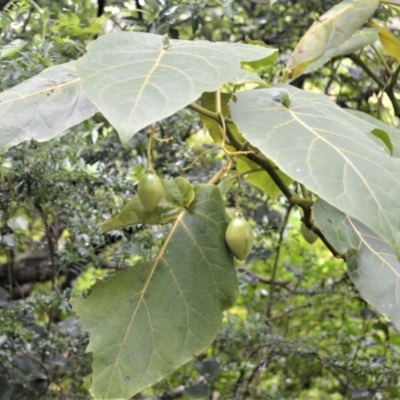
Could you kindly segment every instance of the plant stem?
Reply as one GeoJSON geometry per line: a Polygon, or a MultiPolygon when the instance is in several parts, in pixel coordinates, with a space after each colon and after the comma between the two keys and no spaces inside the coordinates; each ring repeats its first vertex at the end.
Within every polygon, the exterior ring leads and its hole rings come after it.
{"type": "Polygon", "coordinates": [[[354,54],[353,54],[348,57],[352,60],[352,61],[363,69],[367,74],[371,78],[379,85],[379,87],[383,89],[385,86],[385,82],[382,81],[367,65],[358,55],[354,54]]]}
{"type": "Polygon", "coordinates": [[[203,107],[195,103],[192,103],[188,105],[188,108],[190,108],[197,112],[206,116],[210,118],[219,123],[220,123],[219,117],[218,114],[203,107]]]}
{"type": "MultiPolygon", "coordinates": [[[[314,203],[311,199],[301,197],[294,192],[285,184],[277,173],[274,167],[268,159],[253,152],[249,152],[246,157],[258,165],[262,170],[266,171],[274,182],[282,192],[291,205],[297,205],[302,208],[304,214],[304,218],[312,226],[312,230],[318,235],[326,246],[332,253],[335,257],[344,259],[347,257],[339,253],[328,241],[324,236],[321,231],[316,225],[311,223],[312,219],[311,208],[314,203]]],[[[226,135],[229,140],[231,145],[238,151],[246,150],[243,146],[244,143],[239,142],[231,131],[227,123],[227,120],[221,121],[223,119],[222,115],[208,110],[192,102],[188,107],[212,119],[218,123],[221,128],[225,126],[226,135]]],[[[222,174],[221,170],[210,180],[214,183],[222,174]]]]}
{"type": "Polygon", "coordinates": [[[386,62],[382,55],[376,48],[374,45],[371,45],[371,46],[375,53],[378,57],[381,63],[382,63],[386,70],[389,75],[393,74],[390,68],[386,62]]]}
{"type": "MultiPolygon", "coordinates": [[[[266,158],[262,158],[254,153],[250,153],[245,156],[253,161],[269,174],[288,200],[290,200],[294,194],[281,179],[276,172],[274,168],[270,162],[266,158]]],[[[227,128],[226,132],[231,144],[238,150],[242,149],[242,144],[238,141],[228,127],[227,128]]]]}
{"type": "Polygon", "coordinates": [[[378,77],[366,64],[358,55],[353,54],[349,56],[352,61],[363,69],[367,74],[369,76],[378,84],[379,88],[387,94],[391,102],[396,116],[400,118],[400,103],[396,97],[393,90],[399,76],[400,70],[400,64],[393,73],[391,71],[391,76],[389,81],[387,84],[378,77]]]}
{"type": "Polygon", "coordinates": [[[152,159],[152,151],[151,153],[153,141],[155,130],[155,125],[154,123],[149,133],[149,138],[147,150],[147,166],[150,170],[151,169],[153,168],[152,159]]]}
{"type": "Polygon", "coordinates": [[[279,235],[278,243],[272,270],[270,279],[271,281],[268,304],[267,305],[265,314],[267,321],[270,317],[273,304],[275,289],[275,283],[277,271],[279,263],[280,253],[281,248],[284,237],[284,233],[286,228],[293,205],[289,203],[285,216],[284,221],[280,230],[279,235]]]}
{"type": "Polygon", "coordinates": [[[216,184],[225,173],[230,169],[231,161],[229,160],[224,166],[220,168],[208,182],[208,184],[216,184]]]}
{"type": "Polygon", "coordinates": [[[400,63],[395,70],[391,75],[391,77],[386,88],[386,92],[394,108],[396,116],[400,118],[400,103],[398,99],[396,97],[394,93],[394,87],[397,83],[400,73],[400,63]]]}
{"type": "Polygon", "coordinates": [[[237,181],[236,199],[235,200],[235,212],[239,212],[240,210],[240,192],[241,180],[240,176],[238,176],[237,181]]]}

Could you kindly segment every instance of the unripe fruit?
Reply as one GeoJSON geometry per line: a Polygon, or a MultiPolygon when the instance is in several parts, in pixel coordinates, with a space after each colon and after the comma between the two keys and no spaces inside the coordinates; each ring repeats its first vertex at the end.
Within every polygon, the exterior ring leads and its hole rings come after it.
{"type": "Polygon", "coordinates": [[[164,188],[161,180],[153,170],[147,170],[143,176],[140,180],[138,186],[138,194],[140,202],[147,211],[151,211],[155,209],[160,202],[164,195],[164,188]]]}
{"type": "Polygon", "coordinates": [[[318,236],[312,230],[308,229],[304,223],[302,221],[301,228],[301,232],[304,238],[309,244],[313,244],[318,238],[318,236]]]}
{"type": "Polygon", "coordinates": [[[237,212],[234,217],[230,222],[227,228],[225,235],[226,242],[230,250],[237,259],[241,261],[246,259],[250,253],[252,249],[253,245],[253,231],[250,225],[246,220],[241,213],[237,212]]]}

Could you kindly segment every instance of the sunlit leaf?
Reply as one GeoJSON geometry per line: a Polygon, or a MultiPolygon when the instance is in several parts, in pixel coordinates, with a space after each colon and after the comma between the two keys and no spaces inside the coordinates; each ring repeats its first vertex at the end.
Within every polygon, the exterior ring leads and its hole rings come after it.
{"type": "Polygon", "coordinates": [[[362,222],[373,230],[392,246],[398,256],[400,253],[400,160],[389,155],[383,143],[379,147],[368,134],[365,123],[361,123],[348,113],[342,110],[327,97],[320,94],[308,93],[288,85],[284,88],[290,93],[290,106],[286,107],[273,100],[274,91],[269,88],[236,93],[236,100],[229,103],[233,120],[245,139],[270,159],[285,173],[293,179],[302,183],[310,190],[326,200],[338,209],[362,222]]]}
{"type": "MultiPolygon", "coordinates": [[[[217,143],[221,143],[222,137],[218,127],[218,123],[212,119],[201,114],[201,119],[203,123],[208,130],[213,140],[217,143]]],[[[211,111],[216,112],[216,102],[215,93],[206,92],[202,95],[201,102],[202,106],[207,109],[211,111]]],[[[229,112],[227,105],[231,97],[231,95],[227,93],[220,93],[221,103],[221,112],[224,117],[228,116],[229,112]]],[[[239,134],[235,125],[233,124],[228,124],[228,125],[235,137],[240,138],[240,134],[239,134]]],[[[232,146],[231,150],[234,150],[232,146]]]]}
{"type": "Polygon", "coordinates": [[[11,57],[17,53],[25,47],[28,43],[27,41],[20,39],[15,39],[0,49],[0,59],[8,58],[11,57]]]}
{"type": "Polygon", "coordinates": [[[73,298],[73,306],[84,329],[90,333],[90,341],[87,350],[93,353],[93,380],[92,395],[97,399],[128,399],[140,391],[160,380],[177,368],[190,360],[194,354],[200,353],[210,346],[219,331],[222,320],[222,311],[231,306],[236,298],[238,288],[233,259],[225,243],[225,231],[229,221],[218,187],[211,185],[200,185],[195,188],[195,198],[188,210],[184,209],[179,215],[158,255],[154,259],[116,273],[113,277],[96,283],[87,299],[73,298]]]}
{"type": "Polygon", "coordinates": [[[392,57],[395,58],[400,61],[400,40],[388,29],[372,21],[371,25],[379,29],[379,37],[382,44],[387,53],[392,57]]]}
{"type": "Polygon", "coordinates": [[[194,198],[194,191],[189,182],[182,177],[178,177],[173,180],[162,180],[164,188],[165,195],[157,207],[152,211],[146,211],[137,195],[126,204],[119,214],[110,218],[102,224],[103,231],[106,232],[124,227],[141,223],[158,224],[163,224],[175,220],[184,207],[188,207],[194,198]]]}
{"type": "Polygon", "coordinates": [[[389,245],[363,224],[341,212],[319,198],[312,209],[317,224],[327,239],[341,253],[347,252],[348,274],[360,292],[361,296],[380,312],[392,319],[393,323],[400,324],[400,262],[389,245]]]}
{"type": "MultiPolygon", "coordinates": [[[[256,164],[244,156],[239,158],[236,167],[238,172],[244,175],[247,181],[251,184],[257,187],[267,194],[271,199],[276,199],[279,194],[281,194],[281,191],[271,178],[267,172],[263,170],[256,164]]],[[[277,169],[277,173],[280,178],[288,185],[292,184],[292,179],[277,169]]]]}
{"type": "Polygon", "coordinates": [[[256,69],[268,66],[275,62],[278,56],[278,50],[269,46],[262,41],[258,40],[253,40],[246,38],[245,40],[247,44],[258,47],[259,52],[261,47],[269,51],[269,55],[268,52],[263,59],[259,57],[256,59],[251,60],[246,58],[242,64],[244,66],[248,66],[256,69]]]}
{"type": "Polygon", "coordinates": [[[91,117],[96,112],[96,108],[81,91],[80,80],[75,71],[75,62],[68,63],[46,69],[41,73],[10,89],[0,93],[0,154],[5,152],[11,147],[25,141],[33,139],[41,142],[49,140],[59,135],[69,128],[91,117]]]}
{"type": "Polygon", "coordinates": [[[268,65],[275,61],[278,55],[278,50],[267,45],[264,42],[246,39],[246,43],[233,43],[225,42],[215,43],[218,45],[232,47],[236,50],[242,64],[252,66],[253,68],[257,68],[268,65]]]}
{"type": "Polygon", "coordinates": [[[318,18],[301,39],[296,47],[286,68],[283,78],[283,82],[298,76],[304,71],[307,66],[321,57],[327,52],[344,44],[356,32],[360,29],[365,22],[372,16],[379,4],[379,0],[345,0],[332,8],[318,18]]]}

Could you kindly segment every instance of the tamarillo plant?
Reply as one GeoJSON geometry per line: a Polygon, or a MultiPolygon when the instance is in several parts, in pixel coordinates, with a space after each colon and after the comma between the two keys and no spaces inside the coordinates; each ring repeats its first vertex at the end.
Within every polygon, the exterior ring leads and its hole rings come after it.
{"type": "MultiPolygon", "coordinates": [[[[302,90],[290,85],[289,81],[322,65],[332,58],[350,55],[352,60],[362,66],[359,51],[380,39],[390,58],[400,46],[398,40],[388,41],[381,26],[363,27],[379,6],[379,0],[349,0],[338,4],[318,19],[300,41],[285,69],[281,83],[264,82],[256,72],[276,62],[278,51],[259,42],[236,43],[172,40],[166,36],[135,32],[116,32],[102,36],[88,45],[86,54],[77,60],[50,68],[0,95],[0,153],[26,140],[47,141],[99,112],[110,122],[124,144],[143,129],[186,108],[196,111],[217,145],[212,151],[223,151],[227,162],[208,182],[193,186],[183,177],[162,181],[151,173],[145,175],[144,190],[139,183],[138,194],[119,213],[102,223],[104,232],[136,224],[171,224],[171,228],[157,256],[95,283],[88,298],[73,298],[72,303],[82,326],[91,335],[87,351],[93,353],[92,395],[98,399],[127,399],[160,380],[210,346],[220,329],[223,311],[234,304],[238,289],[233,253],[239,260],[247,257],[253,239],[247,225],[240,224],[248,241],[244,249],[237,250],[237,231],[232,241],[230,223],[220,191],[215,184],[225,179],[228,170],[236,168],[237,174],[257,186],[250,174],[255,171],[267,184],[262,187],[268,196],[278,192],[302,210],[304,227],[316,234],[336,258],[346,261],[349,275],[365,300],[395,323],[400,323],[399,285],[400,267],[400,131],[363,113],[340,108],[327,95],[302,90]]],[[[392,103],[394,114],[400,118],[400,106],[394,91],[400,73],[399,58],[394,57],[387,71],[389,81],[383,89],[392,103]]],[[[149,154],[154,133],[152,129],[149,142],[149,154]]]]}

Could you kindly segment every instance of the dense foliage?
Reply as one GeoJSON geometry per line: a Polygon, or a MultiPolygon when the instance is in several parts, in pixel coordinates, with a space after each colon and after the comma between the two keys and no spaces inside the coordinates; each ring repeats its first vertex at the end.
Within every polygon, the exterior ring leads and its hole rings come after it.
{"type": "MultiPolygon", "coordinates": [[[[114,128],[99,113],[51,140],[40,143],[34,140],[10,148],[0,159],[0,399],[90,399],[92,355],[84,353],[89,340],[71,309],[70,297],[88,296],[95,281],[104,282],[143,261],[152,260],[160,251],[172,224],[138,224],[104,233],[101,224],[120,211],[134,196],[149,159],[147,130],[143,130],[122,146],[114,128]]],[[[398,381],[400,337],[397,326],[371,309],[348,277],[345,262],[320,240],[310,246],[301,234],[302,208],[288,201],[277,191],[266,190],[260,176],[255,174],[253,179],[241,180],[241,208],[254,230],[255,247],[246,261],[237,267],[239,293],[235,305],[223,313],[222,327],[212,346],[160,382],[134,398],[293,399],[400,398],[398,381]]],[[[1,36],[4,47],[0,50],[1,88],[4,92],[47,68],[76,59],[85,54],[87,45],[104,32],[121,31],[167,34],[171,38],[237,42],[245,38],[280,48],[276,61],[257,69],[258,75],[267,82],[279,82],[295,46],[314,20],[339,2],[319,1],[236,2],[178,1],[113,2],[98,19],[96,5],[89,1],[64,1],[60,2],[23,0],[9,3],[0,14],[1,36]]],[[[385,47],[387,32],[381,32],[381,41],[349,55],[335,54],[326,64],[297,77],[292,83],[295,87],[328,94],[339,106],[363,111],[395,127],[399,126],[398,39],[392,41],[394,47],[385,47]]],[[[199,119],[194,109],[184,109],[157,123],[157,137],[152,146],[153,167],[162,178],[170,180],[185,176],[193,187],[216,178],[228,211],[233,215],[237,200],[234,172],[228,170],[219,182],[221,169],[226,165],[221,148],[215,149],[206,126],[215,140],[217,134],[211,120],[199,119]]],[[[389,26],[396,37],[399,8],[380,5],[374,16],[376,23],[389,26]]],[[[397,152],[396,133],[391,132],[390,138],[378,131],[375,136],[397,152]]],[[[306,188],[290,179],[286,182],[299,197],[306,188]]],[[[204,94],[201,105],[213,109],[216,100],[204,94]]],[[[191,189],[181,189],[183,204],[191,195],[191,189]]],[[[237,169],[245,176],[249,164],[238,164],[237,169]]],[[[171,287],[166,287],[157,301],[163,302],[171,287]]],[[[124,282],[122,278],[113,292],[116,297],[124,282]]],[[[221,217],[217,224],[225,227],[229,221],[221,217]]],[[[173,211],[187,205],[174,203],[173,211]]],[[[197,219],[194,227],[207,222],[197,219]]]]}

